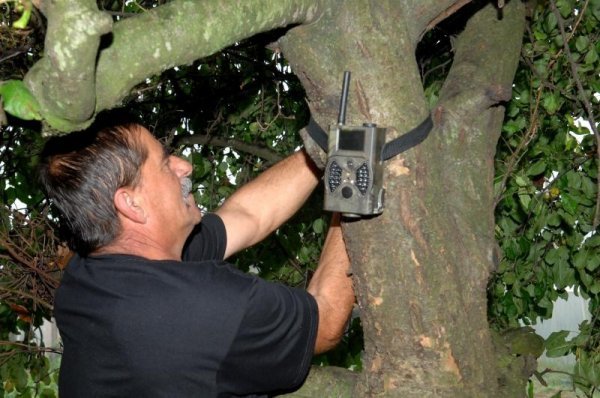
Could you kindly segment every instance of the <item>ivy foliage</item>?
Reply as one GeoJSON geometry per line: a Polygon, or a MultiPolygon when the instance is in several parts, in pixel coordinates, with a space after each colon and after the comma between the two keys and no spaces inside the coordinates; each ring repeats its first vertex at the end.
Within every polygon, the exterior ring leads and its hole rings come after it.
{"type": "Polygon", "coordinates": [[[520,66],[514,81],[512,101],[507,105],[506,116],[496,158],[496,237],[501,250],[499,266],[489,286],[489,317],[494,328],[503,329],[519,326],[519,322],[529,324],[552,316],[553,304],[559,297],[566,299],[569,291],[588,299],[592,319],[582,323],[576,336],[566,341],[568,331],[556,331],[546,341],[547,355],[552,357],[575,353],[577,362],[572,377],[578,389],[590,398],[600,387],[600,301],[600,249],[598,195],[598,111],[600,81],[600,43],[598,39],[600,23],[600,1],[553,0],[531,4],[528,29],[524,41],[520,66]]]}

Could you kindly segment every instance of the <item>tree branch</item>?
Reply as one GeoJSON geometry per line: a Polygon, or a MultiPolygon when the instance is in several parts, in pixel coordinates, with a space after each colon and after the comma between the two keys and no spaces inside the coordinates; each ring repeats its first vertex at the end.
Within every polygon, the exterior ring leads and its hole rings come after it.
{"type": "Polygon", "coordinates": [[[539,107],[544,86],[545,85],[541,85],[537,90],[535,104],[531,113],[529,127],[517,147],[512,153],[506,164],[506,169],[495,196],[493,208],[495,209],[503,196],[508,179],[511,177],[512,173],[521,160],[525,153],[525,150],[537,134],[539,126],[539,107]]]}
{"type": "Polygon", "coordinates": [[[175,137],[173,145],[175,146],[182,145],[192,145],[196,144],[201,145],[208,145],[226,148],[229,147],[235,150],[253,155],[265,160],[270,163],[274,163],[283,159],[283,157],[274,151],[267,148],[254,145],[235,139],[227,139],[206,135],[188,135],[175,137]]]}
{"type": "Polygon", "coordinates": [[[38,352],[49,353],[62,354],[62,350],[57,348],[47,347],[42,347],[34,345],[15,342],[7,341],[0,341],[0,346],[8,346],[17,347],[25,350],[29,352],[38,352]]]}
{"type": "Polygon", "coordinates": [[[308,0],[250,0],[242,2],[230,0],[226,1],[204,1],[176,0],[115,24],[113,32],[113,41],[110,47],[101,52],[98,64],[98,76],[97,111],[113,107],[127,95],[134,86],[149,76],[157,74],[176,65],[189,64],[195,60],[212,54],[236,42],[259,33],[292,24],[310,22],[318,16],[319,2],[308,0]]]}
{"type": "Polygon", "coordinates": [[[39,297],[38,295],[29,293],[21,290],[12,289],[4,286],[0,286],[0,291],[4,291],[13,295],[20,296],[31,300],[37,304],[41,305],[50,311],[53,311],[53,305],[47,301],[39,297]]]}
{"type": "Polygon", "coordinates": [[[422,38],[425,34],[439,24],[439,23],[455,13],[467,4],[474,0],[460,0],[455,2],[442,11],[433,18],[427,25],[423,31],[420,38],[422,38]]]}
{"type": "Polygon", "coordinates": [[[95,107],[95,67],[101,35],[110,32],[113,22],[109,15],[98,10],[95,0],[57,0],[43,2],[43,9],[48,21],[48,26],[45,44],[44,57],[31,68],[24,79],[28,87],[41,105],[42,114],[51,127],[65,131],[85,127],[85,123],[93,115],[95,107]]]}
{"type": "Polygon", "coordinates": [[[53,288],[57,287],[59,283],[56,279],[49,275],[46,271],[41,269],[35,265],[35,261],[30,261],[26,258],[20,255],[20,254],[12,243],[5,239],[4,237],[0,236],[0,245],[7,251],[14,261],[23,266],[30,269],[35,273],[39,275],[50,284],[53,288]]]}
{"type": "Polygon", "coordinates": [[[44,58],[31,68],[25,79],[28,86],[42,106],[43,116],[52,128],[65,132],[80,130],[90,124],[97,112],[117,106],[129,93],[133,87],[147,78],[177,65],[187,64],[216,52],[225,47],[258,33],[293,24],[309,22],[318,17],[321,5],[319,1],[309,0],[250,0],[242,2],[235,0],[212,0],[208,1],[176,0],[115,23],[112,32],[112,44],[98,55],[100,35],[110,30],[112,19],[108,13],[98,11],[95,0],[59,0],[42,4],[49,22],[44,58]]]}
{"type": "MultiPolygon", "coordinates": [[[[461,119],[460,115],[469,115],[468,118],[477,117],[482,112],[497,104],[510,100],[512,89],[512,83],[518,63],[520,53],[508,50],[519,48],[526,20],[520,16],[522,12],[513,13],[509,9],[504,12],[504,18],[492,17],[486,20],[478,17],[471,18],[465,29],[456,39],[454,60],[447,78],[440,92],[439,103],[445,106],[447,102],[454,104],[450,111],[461,119]],[[513,28],[506,30],[509,20],[513,28]],[[478,33],[487,30],[486,35],[478,33]],[[498,39],[495,35],[501,35],[502,39],[498,39]],[[503,63],[499,63],[498,59],[503,59],[503,63]]],[[[486,6],[490,8],[486,12],[491,15],[496,15],[496,11],[491,4],[486,6]]],[[[483,10],[477,12],[476,16],[483,15],[483,10]]]]}

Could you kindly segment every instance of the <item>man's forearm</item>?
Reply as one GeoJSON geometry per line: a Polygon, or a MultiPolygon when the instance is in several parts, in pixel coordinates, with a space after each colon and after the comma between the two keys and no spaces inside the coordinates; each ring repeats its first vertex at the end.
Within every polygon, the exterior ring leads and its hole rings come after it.
{"type": "MultiPolygon", "coordinates": [[[[273,166],[247,185],[249,193],[256,199],[254,212],[260,214],[263,224],[271,224],[269,232],[277,228],[297,212],[300,207],[304,204],[319,182],[321,171],[317,169],[309,156],[304,150],[300,150],[273,166]]],[[[242,190],[241,194],[247,194],[242,190]]]]}
{"type": "Polygon", "coordinates": [[[304,203],[318,184],[320,173],[304,150],[300,150],[274,165],[256,178],[242,187],[231,196],[217,212],[224,220],[228,235],[228,255],[260,241],[292,216],[304,203]]]}
{"type": "Polygon", "coordinates": [[[348,257],[339,222],[339,213],[334,215],[323,249],[318,268],[312,278],[307,289],[316,299],[319,309],[319,325],[315,350],[316,354],[327,351],[335,346],[342,337],[355,300],[353,285],[350,273],[350,262],[348,257]]]}

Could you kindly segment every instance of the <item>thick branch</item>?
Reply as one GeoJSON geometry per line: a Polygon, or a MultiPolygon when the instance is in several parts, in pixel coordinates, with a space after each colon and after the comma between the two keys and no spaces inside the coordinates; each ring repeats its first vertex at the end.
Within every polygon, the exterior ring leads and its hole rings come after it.
{"type": "Polygon", "coordinates": [[[399,3],[398,9],[402,11],[395,21],[394,25],[402,24],[402,29],[406,28],[413,46],[417,44],[426,32],[430,30],[443,20],[447,18],[459,10],[464,6],[474,0],[406,0],[399,3]]]}
{"type": "Polygon", "coordinates": [[[292,24],[311,22],[318,14],[319,2],[307,0],[248,0],[243,2],[230,0],[193,1],[189,0],[176,0],[169,3],[115,24],[112,45],[101,53],[98,65],[97,86],[97,111],[113,107],[128,94],[133,87],[144,79],[177,65],[188,64],[195,60],[212,54],[227,46],[256,34],[292,24]]]}
{"type": "Polygon", "coordinates": [[[255,34],[292,24],[309,22],[318,16],[320,2],[312,0],[249,0],[242,2],[234,0],[212,0],[206,1],[176,0],[114,24],[110,46],[97,55],[100,35],[110,30],[112,21],[109,13],[99,13],[94,0],[80,0],[76,1],[58,0],[54,2],[43,3],[49,25],[44,58],[31,69],[26,78],[27,84],[41,103],[44,117],[53,128],[63,131],[74,131],[86,127],[93,119],[94,113],[117,106],[135,85],[147,78],[174,66],[190,63],[255,34]]]}
{"type": "Polygon", "coordinates": [[[464,6],[474,0],[411,0],[402,2],[405,14],[410,16],[410,24],[409,29],[412,37],[415,43],[419,41],[427,31],[431,30],[438,24],[458,11],[464,6]]]}
{"type": "Polygon", "coordinates": [[[488,5],[485,14],[482,10],[478,15],[490,15],[486,18],[472,18],[464,32],[456,41],[454,62],[444,86],[440,94],[440,103],[453,102],[456,114],[476,116],[492,106],[511,99],[512,83],[517,66],[520,53],[513,50],[521,47],[522,36],[525,22],[522,16],[506,7],[499,16],[493,6],[488,5]]]}
{"type": "MultiPolygon", "coordinates": [[[[505,111],[500,105],[511,98],[511,88],[518,62],[525,23],[524,7],[520,1],[510,1],[502,10],[501,16],[493,5],[489,4],[477,10],[455,41],[455,55],[452,68],[440,93],[439,105],[435,113],[435,120],[440,131],[428,139],[443,150],[428,154],[428,173],[439,179],[426,182],[428,219],[424,220],[422,228],[431,230],[436,238],[430,245],[431,253],[442,253],[450,271],[435,293],[451,302],[461,302],[460,313],[439,311],[437,316],[444,319],[443,324],[461,324],[468,321],[473,341],[464,345],[464,336],[458,328],[448,331],[448,340],[461,375],[469,374],[474,383],[471,391],[464,390],[462,396],[477,397],[482,385],[498,387],[496,357],[487,322],[485,303],[485,288],[493,262],[494,234],[493,201],[493,159],[505,111]],[[445,197],[444,206],[435,213],[432,205],[441,197],[445,197]],[[470,293],[453,299],[459,289],[470,293]],[[467,358],[477,358],[480,362],[475,366],[467,358]],[[453,234],[457,239],[447,240],[453,234]]],[[[502,390],[485,396],[519,396],[514,391],[524,391],[524,379],[510,379],[502,390]]],[[[426,280],[436,276],[429,267],[423,267],[426,280]]],[[[420,263],[429,264],[435,262],[434,258],[421,256],[420,263]]],[[[447,305],[443,302],[435,302],[436,307],[442,309],[447,305]]]]}
{"type": "Polygon", "coordinates": [[[88,120],[92,117],[95,107],[95,65],[101,36],[111,30],[112,22],[110,16],[99,11],[94,0],[71,1],[67,0],[58,0],[44,2],[44,11],[48,20],[48,25],[43,58],[31,68],[24,80],[41,105],[43,117],[54,128],[67,131],[79,127],[80,123],[88,120]]]}

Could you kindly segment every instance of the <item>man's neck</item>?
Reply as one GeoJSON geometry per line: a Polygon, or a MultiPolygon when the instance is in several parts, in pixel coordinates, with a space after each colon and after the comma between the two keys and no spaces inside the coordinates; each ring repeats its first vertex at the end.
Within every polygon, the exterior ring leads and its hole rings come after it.
{"type": "Polygon", "coordinates": [[[181,261],[182,245],[174,245],[167,248],[164,245],[142,236],[133,237],[131,236],[121,236],[113,242],[94,251],[92,254],[127,254],[141,257],[152,260],[170,260],[181,261]]]}

